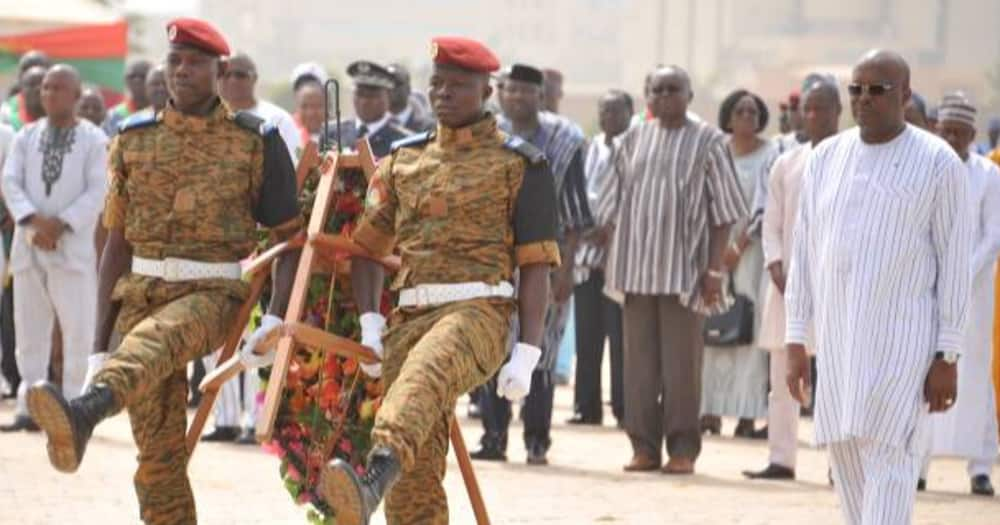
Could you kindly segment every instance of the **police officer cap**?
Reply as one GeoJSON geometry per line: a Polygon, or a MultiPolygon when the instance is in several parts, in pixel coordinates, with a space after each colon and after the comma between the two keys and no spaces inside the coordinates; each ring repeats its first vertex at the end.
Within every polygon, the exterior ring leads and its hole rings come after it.
{"type": "Polygon", "coordinates": [[[347,73],[353,80],[356,86],[365,86],[389,89],[394,88],[396,84],[395,77],[390,73],[388,69],[376,63],[369,61],[356,61],[348,66],[347,73]]]}
{"type": "Polygon", "coordinates": [[[192,46],[206,53],[217,56],[225,56],[230,54],[230,49],[224,37],[213,25],[206,21],[192,18],[177,18],[167,23],[167,33],[170,44],[192,46]]]}
{"type": "Polygon", "coordinates": [[[507,76],[508,79],[534,84],[541,86],[544,81],[544,76],[542,71],[532,66],[521,64],[513,64],[507,76]]]}

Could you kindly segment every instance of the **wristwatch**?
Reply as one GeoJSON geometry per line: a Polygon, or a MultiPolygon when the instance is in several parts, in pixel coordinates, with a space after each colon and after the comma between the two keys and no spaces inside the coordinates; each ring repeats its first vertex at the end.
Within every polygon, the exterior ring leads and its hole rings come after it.
{"type": "Polygon", "coordinates": [[[950,351],[946,352],[942,351],[939,351],[934,354],[934,360],[941,360],[948,364],[954,364],[958,362],[959,356],[958,352],[950,351]]]}
{"type": "Polygon", "coordinates": [[[720,271],[711,269],[708,269],[706,273],[708,276],[714,279],[720,280],[724,279],[726,274],[720,271]]]}

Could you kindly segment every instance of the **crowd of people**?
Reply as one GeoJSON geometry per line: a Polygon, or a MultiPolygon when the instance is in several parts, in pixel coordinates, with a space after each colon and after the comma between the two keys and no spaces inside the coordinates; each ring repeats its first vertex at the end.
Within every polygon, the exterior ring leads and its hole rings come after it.
{"type": "MultiPolygon", "coordinates": [[[[992,496],[991,472],[998,453],[997,414],[992,377],[995,271],[1000,248],[1000,123],[990,122],[988,141],[976,144],[977,114],[974,102],[960,91],[947,94],[934,108],[910,89],[909,67],[897,54],[877,50],[858,62],[846,87],[830,74],[812,73],[779,107],[780,134],[767,137],[772,112],[762,96],[739,88],[723,99],[714,123],[689,111],[694,89],[688,73],[679,66],[657,66],[646,78],[641,108],[625,90],[609,89],[596,104],[597,133],[591,137],[559,111],[563,74],[531,64],[509,64],[494,76],[496,98],[488,102],[498,130],[542,153],[556,189],[552,209],[532,213],[558,217],[553,246],[518,248],[518,257],[553,263],[547,277],[551,288],[534,359],[522,360],[518,348],[533,329],[515,315],[508,330],[513,365],[529,367],[530,381],[520,410],[528,464],[545,466],[553,438],[554,372],[568,325],[575,331],[574,425],[603,425],[605,414],[602,375],[604,348],[609,352],[611,413],[632,447],[624,471],[693,474],[705,434],[721,434],[723,418],[736,419],[735,438],[769,440],[766,467],[743,472],[750,479],[795,480],[800,416],[816,415],[816,442],[830,449],[831,477],[849,523],[905,523],[935,455],[967,457],[971,493],[992,496]],[[840,132],[845,88],[855,126],[840,132]]],[[[125,70],[126,100],[108,109],[99,89],[84,84],[77,70],[33,50],[22,55],[11,95],[0,110],[0,163],[3,167],[4,296],[0,313],[4,396],[16,398],[16,417],[0,431],[39,431],[29,406],[29,386],[50,379],[67,399],[86,392],[109,356],[90,352],[115,320],[97,301],[112,292],[97,278],[109,226],[128,196],[112,176],[123,162],[142,167],[184,157],[183,143],[138,141],[115,157],[107,153],[117,134],[161,122],[166,126],[201,126],[168,109],[185,85],[167,77],[169,65],[135,60],[125,70]]],[[[352,146],[364,138],[377,159],[390,158],[401,145],[437,140],[475,143],[481,130],[450,129],[412,84],[406,66],[359,59],[344,71],[353,80],[353,116],[338,125],[327,125],[326,70],[314,62],[295,66],[290,81],[295,107],[288,111],[257,96],[257,69],[251,55],[226,50],[216,89],[228,110],[252,114],[276,130],[294,163],[307,144],[352,146]]],[[[510,369],[505,367],[472,394],[473,412],[484,424],[476,460],[506,461],[512,410],[510,369]]],[[[215,407],[215,428],[201,439],[253,444],[259,378],[250,372],[225,386],[215,407]]],[[[167,203],[179,214],[205,204],[193,187],[167,203]]],[[[164,227],[154,215],[132,218],[134,240],[164,227]]],[[[172,219],[173,236],[191,235],[199,226],[172,219]]],[[[154,186],[173,182],[141,169],[133,175],[154,186]]],[[[193,366],[210,371],[217,357],[208,353],[193,366]]],[[[104,371],[104,382],[127,382],[104,371]]],[[[159,495],[139,496],[150,507],[159,495]]]]}

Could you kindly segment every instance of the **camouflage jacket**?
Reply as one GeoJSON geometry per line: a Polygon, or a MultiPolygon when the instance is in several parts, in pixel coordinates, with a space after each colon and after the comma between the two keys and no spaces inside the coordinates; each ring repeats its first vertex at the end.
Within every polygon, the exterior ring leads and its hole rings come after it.
{"type": "Polygon", "coordinates": [[[369,186],[365,212],[352,238],[377,255],[388,255],[397,245],[403,262],[393,287],[397,289],[423,284],[481,281],[493,284],[510,279],[516,266],[539,263],[556,265],[560,262],[556,236],[558,218],[553,178],[541,151],[520,139],[500,132],[493,117],[488,116],[471,126],[455,129],[440,127],[439,131],[416,135],[396,143],[390,157],[381,162],[369,186]]]}
{"type": "MultiPolygon", "coordinates": [[[[294,232],[300,224],[294,167],[279,133],[249,113],[234,114],[221,102],[205,117],[185,115],[169,106],[155,115],[141,113],[127,119],[112,143],[109,158],[110,184],[104,212],[104,224],[109,230],[122,228],[135,256],[156,259],[171,257],[210,262],[234,262],[247,257],[255,247],[257,224],[282,232],[294,232]]],[[[157,279],[128,275],[116,285],[115,298],[139,297],[150,287],[164,285],[157,279]]],[[[207,279],[195,288],[222,287],[239,296],[243,295],[242,283],[207,279]]],[[[179,288],[191,288],[191,283],[168,283],[179,288]]]]}

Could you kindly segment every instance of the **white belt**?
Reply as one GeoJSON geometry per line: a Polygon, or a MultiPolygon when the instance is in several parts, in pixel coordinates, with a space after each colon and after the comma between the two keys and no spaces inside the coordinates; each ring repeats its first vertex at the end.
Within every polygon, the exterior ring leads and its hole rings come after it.
{"type": "Polygon", "coordinates": [[[427,284],[419,285],[413,288],[405,289],[400,292],[398,304],[403,307],[415,307],[431,306],[454,302],[479,298],[496,297],[510,298],[514,296],[514,287],[508,282],[503,281],[494,286],[481,282],[475,282],[448,284],[427,284]]]}
{"type": "Polygon", "coordinates": [[[133,257],[131,269],[133,273],[146,276],[159,278],[169,282],[219,278],[226,279],[240,279],[242,275],[241,265],[237,262],[211,263],[175,258],[167,258],[163,260],[157,260],[138,257],[133,257]]]}

